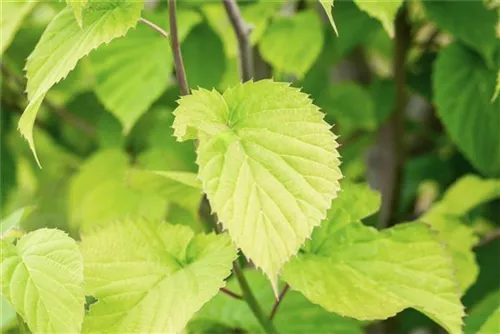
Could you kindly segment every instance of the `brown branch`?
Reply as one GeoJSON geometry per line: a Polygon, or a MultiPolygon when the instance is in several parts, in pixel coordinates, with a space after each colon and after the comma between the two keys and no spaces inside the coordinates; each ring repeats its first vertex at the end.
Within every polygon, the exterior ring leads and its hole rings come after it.
{"type": "Polygon", "coordinates": [[[281,302],[286,294],[289,290],[290,287],[287,283],[282,290],[280,294],[274,304],[271,312],[269,318],[271,320],[273,320],[281,303],[281,302]]]}
{"type": "Polygon", "coordinates": [[[239,300],[243,300],[243,297],[241,295],[237,294],[230,290],[226,288],[220,288],[220,291],[234,298],[239,300]]]}
{"type": "Polygon", "coordinates": [[[157,32],[162,36],[167,39],[169,38],[169,34],[162,29],[162,28],[150,21],[146,19],[142,18],[140,18],[139,21],[140,22],[150,27],[157,32]]]}
{"type": "Polygon", "coordinates": [[[493,242],[498,239],[500,239],[500,229],[496,229],[491,232],[485,235],[473,248],[476,249],[487,245],[493,242]]]}
{"type": "Polygon", "coordinates": [[[251,30],[251,28],[243,19],[237,4],[235,0],[223,0],[223,3],[237,38],[238,43],[240,64],[241,76],[243,82],[249,81],[254,77],[253,60],[253,53],[251,43],[249,37],[251,30]]]}
{"type": "Polygon", "coordinates": [[[408,50],[411,38],[411,27],[407,21],[407,8],[402,8],[396,17],[395,28],[394,81],[395,79],[396,92],[395,109],[388,121],[380,128],[378,133],[377,144],[381,152],[379,159],[382,163],[378,171],[378,182],[382,195],[382,203],[381,207],[378,228],[384,228],[396,224],[397,220],[398,208],[401,190],[401,183],[404,159],[404,115],[407,102],[407,96],[406,91],[407,81],[405,65],[408,50]]]}
{"type": "Polygon", "coordinates": [[[171,45],[172,50],[174,57],[175,69],[176,75],[180,88],[181,95],[189,95],[190,92],[187,80],[182,56],[178,34],[177,22],[176,7],[176,0],[169,0],[168,4],[170,25],[171,45]]]}
{"type": "MultiPolygon", "coordinates": [[[[50,110],[56,114],[60,119],[74,127],[80,130],[87,135],[94,138],[97,134],[95,129],[92,124],[83,119],[80,118],[63,107],[56,104],[50,101],[50,100],[47,96],[43,102],[46,107],[50,110]]],[[[12,79],[19,87],[17,87],[21,89],[26,86],[24,79],[16,74],[12,71],[2,62],[1,69],[2,73],[7,77],[12,79]]]]}

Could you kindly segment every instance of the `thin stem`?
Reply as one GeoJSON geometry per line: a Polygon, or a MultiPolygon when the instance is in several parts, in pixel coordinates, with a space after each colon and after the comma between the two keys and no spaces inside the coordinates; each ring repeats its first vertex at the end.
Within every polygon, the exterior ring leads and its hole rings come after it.
{"type": "Polygon", "coordinates": [[[290,287],[287,283],[282,290],[278,298],[275,302],[272,310],[269,317],[270,320],[274,320],[273,319],[276,314],[281,302],[286,294],[289,290],[290,287]]]}
{"type": "Polygon", "coordinates": [[[238,281],[242,291],[243,297],[249,306],[266,333],[271,334],[277,333],[277,332],[272,323],[264,314],[261,308],[253,294],[239,265],[237,261],[233,261],[233,271],[238,281]]]}
{"type": "Polygon", "coordinates": [[[496,229],[489,233],[484,236],[474,247],[474,249],[476,249],[482,247],[491,243],[498,239],[500,239],[500,229],[496,229]]]}
{"type": "Polygon", "coordinates": [[[378,145],[382,151],[380,159],[384,162],[378,173],[379,184],[382,195],[382,203],[380,213],[379,228],[384,228],[393,225],[397,223],[398,208],[401,189],[401,183],[404,159],[404,114],[407,102],[407,82],[405,64],[408,50],[411,38],[411,27],[407,21],[407,8],[402,8],[397,15],[395,23],[395,43],[394,66],[394,77],[396,89],[395,109],[388,121],[380,129],[378,135],[378,145]]]}
{"type": "MultiPolygon", "coordinates": [[[[54,113],[61,119],[76,128],[80,130],[84,133],[90,137],[96,137],[96,131],[92,124],[83,119],[80,118],[66,109],[52,102],[48,96],[46,96],[43,102],[45,106],[54,113]]],[[[7,77],[11,78],[17,86],[22,87],[26,86],[25,80],[9,69],[5,63],[1,63],[1,69],[2,73],[7,77]]]]}
{"type": "Polygon", "coordinates": [[[239,54],[241,75],[243,82],[251,80],[254,76],[253,61],[253,55],[252,48],[249,37],[251,30],[250,26],[243,19],[237,4],[235,0],[223,0],[223,3],[237,38],[239,50],[239,54]]]}
{"type": "Polygon", "coordinates": [[[185,71],[178,35],[177,21],[176,8],[176,0],[169,0],[168,4],[170,25],[171,42],[171,46],[174,57],[175,69],[177,79],[180,87],[180,91],[182,95],[189,95],[190,93],[185,71]]]}
{"type": "Polygon", "coordinates": [[[235,293],[232,291],[226,288],[220,288],[220,291],[234,298],[239,300],[243,300],[243,296],[240,295],[235,293]]]}
{"type": "Polygon", "coordinates": [[[150,27],[161,35],[165,38],[167,39],[169,38],[169,34],[160,27],[152,22],[144,18],[140,18],[139,21],[140,22],[150,27]]]}

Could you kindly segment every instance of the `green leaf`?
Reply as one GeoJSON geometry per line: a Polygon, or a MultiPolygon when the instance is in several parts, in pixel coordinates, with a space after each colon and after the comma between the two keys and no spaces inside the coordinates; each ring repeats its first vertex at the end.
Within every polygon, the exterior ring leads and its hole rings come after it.
{"type": "Polygon", "coordinates": [[[1,39],[0,37],[1,50],[0,54],[2,54],[9,46],[20,28],[23,21],[36,5],[39,2],[35,0],[25,1],[12,2],[6,1],[2,1],[2,12],[0,15],[0,25],[1,39]]]}
{"type": "Polygon", "coordinates": [[[274,20],[259,44],[259,50],[264,60],[268,61],[274,68],[275,70],[283,73],[296,75],[298,78],[302,78],[311,67],[320,54],[323,47],[324,38],[321,21],[316,12],[312,11],[303,11],[291,17],[280,17],[274,20]]]}
{"type": "Polygon", "coordinates": [[[479,330],[478,334],[483,334],[500,333],[500,305],[495,311],[487,320],[483,326],[479,330]]]}
{"type": "MultiPolygon", "coordinates": [[[[480,328],[484,327],[489,319],[494,319],[493,315],[498,307],[498,301],[500,298],[500,290],[496,290],[485,297],[478,303],[473,306],[468,312],[468,314],[465,319],[464,334],[475,334],[480,333],[480,328]]],[[[485,332],[484,334],[496,333],[500,332],[500,329],[485,332]]],[[[500,323],[497,319],[497,324],[500,323]]]]}
{"type": "MultiPolygon", "coordinates": [[[[170,48],[169,41],[145,24],[139,24],[136,29],[131,31],[124,37],[113,41],[108,45],[102,47],[90,56],[92,67],[96,76],[96,94],[107,109],[119,119],[123,126],[123,132],[128,133],[140,116],[145,113],[158,98],[164,93],[168,86],[173,84],[173,80],[169,80],[173,65],[173,56],[170,48]]],[[[182,23],[180,38],[184,38],[187,34],[201,19],[197,13],[184,10],[179,12],[178,20],[182,23]]],[[[148,17],[150,21],[157,22],[162,25],[167,25],[163,19],[164,15],[155,14],[148,17]]]]}
{"type": "Polygon", "coordinates": [[[480,57],[470,52],[458,43],[453,43],[440,53],[436,62],[433,80],[433,86],[438,114],[451,138],[469,161],[482,173],[489,176],[500,176],[500,151],[498,147],[498,124],[500,124],[500,100],[490,103],[491,97],[494,93],[495,87],[496,73],[488,68],[480,57]]]}
{"type": "Polygon", "coordinates": [[[134,189],[127,184],[126,174],[130,168],[127,155],[119,150],[105,150],[97,153],[83,164],[79,172],[73,176],[70,187],[69,204],[70,226],[74,229],[80,229],[85,230],[93,226],[105,224],[128,217],[132,219],[136,218],[159,219],[163,218],[166,212],[166,200],[154,193],[148,193],[140,189],[134,189]]]}
{"type": "Polygon", "coordinates": [[[235,249],[227,235],[195,235],[188,227],[143,221],[134,222],[127,220],[120,223],[112,224],[83,236],[81,247],[85,265],[86,288],[98,301],[92,304],[84,325],[84,333],[114,332],[119,333],[176,333],[182,330],[189,319],[225,285],[224,279],[230,274],[232,262],[236,257],[235,249]]]}
{"type": "Polygon", "coordinates": [[[0,332],[2,333],[6,333],[11,329],[15,328],[17,324],[16,313],[11,306],[4,296],[0,294],[0,332]]]}
{"type": "Polygon", "coordinates": [[[83,11],[85,8],[88,2],[88,0],[66,0],[67,4],[72,8],[77,22],[80,27],[83,27],[83,11]]]}
{"type": "Polygon", "coordinates": [[[32,207],[24,207],[19,209],[12,213],[8,216],[0,220],[0,238],[4,238],[5,235],[12,229],[19,229],[22,219],[29,215],[34,208],[32,205],[32,207]]]}
{"type": "Polygon", "coordinates": [[[30,102],[19,122],[19,129],[22,135],[28,142],[32,151],[36,155],[33,138],[33,126],[39,106],[48,90],[55,84],[64,78],[76,65],[79,59],[85,56],[94,49],[104,43],[108,43],[115,38],[125,35],[128,30],[136,25],[141,13],[144,2],[128,1],[92,2],[83,15],[83,28],[79,27],[71,8],[67,8],[60,12],[50,23],[44,32],[40,40],[28,59],[26,67],[28,83],[27,88],[28,98],[30,102]]]}
{"type": "Polygon", "coordinates": [[[1,277],[1,290],[2,294],[22,317],[33,333],[77,333],[81,332],[84,313],[84,303],[83,266],[82,259],[75,241],[60,230],[41,229],[23,236],[15,246],[2,240],[0,241],[1,277]]]}
{"type": "Polygon", "coordinates": [[[395,37],[394,36],[394,23],[397,13],[403,2],[402,0],[397,0],[377,2],[373,1],[365,0],[354,0],[355,4],[362,10],[369,14],[370,16],[375,18],[379,20],[391,38],[395,37]]]}
{"type": "Polygon", "coordinates": [[[414,308],[427,315],[453,334],[461,333],[462,318],[464,314],[453,275],[453,269],[451,261],[443,246],[435,238],[428,227],[421,223],[413,223],[403,224],[381,232],[358,223],[344,223],[350,218],[347,213],[344,219],[339,219],[335,222],[326,221],[320,229],[331,229],[329,247],[319,247],[313,252],[306,252],[292,259],[284,268],[282,274],[284,279],[295,290],[302,292],[308,299],[332,312],[362,320],[386,319],[407,308],[414,308]],[[340,225],[336,227],[329,224],[340,225]]]}
{"type": "Polygon", "coordinates": [[[323,119],[323,115],[306,95],[284,83],[263,80],[256,82],[248,82],[227,90],[222,95],[216,91],[196,90],[192,95],[180,98],[179,107],[175,110],[174,133],[178,140],[199,138],[198,154],[199,176],[212,207],[238,247],[259,267],[266,273],[276,288],[277,275],[285,262],[298,251],[301,245],[323,218],[339,188],[338,181],[341,177],[336,138],[330,131],[330,127],[323,119]]]}
{"type": "Polygon", "coordinates": [[[196,88],[200,87],[210,89],[217,86],[221,81],[225,72],[226,66],[226,58],[224,52],[224,46],[220,38],[211,28],[208,24],[202,24],[193,29],[181,46],[188,83],[191,88],[196,88]],[[206,59],[210,59],[210,65],[207,66],[206,59]]]}
{"type": "Polygon", "coordinates": [[[439,238],[447,244],[449,250],[452,255],[460,290],[463,294],[476,280],[479,272],[479,268],[473,250],[479,239],[472,228],[466,225],[462,218],[471,210],[475,207],[479,205],[500,197],[500,180],[485,180],[473,175],[468,175],[463,177],[452,185],[446,192],[441,201],[437,203],[425,214],[420,219],[439,232],[439,238]]]}
{"type": "Polygon", "coordinates": [[[330,85],[321,95],[318,102],[326,114],[326,118],[329,123],[336,123],[340,128],[340,134],[346,136],[351,135],[358,130],[363,130],[372,131],[376,129],[377,121],[374,104],[369,93],[360,86],[353,83],[341,83],[343,84],[330,85]]]}
{"type": "Polygon", "coordinates": [[[333,28],[336,35],[338,36],[338,31],[335,23],[333,19],[332,12],[334,5],[334,0],[319,0],[320,3],[325,11],[326,14],[332,27],[333,28]]]}
{"type": "Polygon", "coordinates": [[[144,191],[150,194],[157,194],[169,202],[175,203],[187,209],[192,213],[197,213],[202,197],[201,183],[197,180],[197,174],[188,172],[170,171],[158,171],[136,170],[131,170],[128,174],[127,180],[131,188],[144,191]]]}
{"type": "MultiPolygon", "coordinates": [[[[321,333],[354,334],[362,334],[361,322],[329,312],[310,302],[299,293],[294,291],[289,291],[282,300],[273,321],[278,333],[296,334],[303,333],[321,333]]],[[[188,328],[193,329],[201,325],[208,326],[223,325],[228,328],[223,332],[228,332],[237,328],[250,333],[265,333],[250,309],[247,303],[234,299],[223,293],[220,293],[203,307],[196,315],[188,328]]],[[[265,314],[269,314],[275,301],[275,297],[264,275],[255,270],[246,270],[244,274],[258,302],[262,307],[265,314]]],[[[226,288],[238,294],[242,294],[236,279],[230,279],[226,288]]]]}
{"type": "Polygon", "coordinates": [[[436,22],[439,27],[450,32],[469,46],[480,52],[490,65],[494,60],[495,49],[498,45],[498,38],[496,35],[496,26],[498,17],[494,10],[487,9],[484,3],[480,1],[461,1],[457,2],[437,1],[425,1],[423,4],[429,17],[436,22]]]}

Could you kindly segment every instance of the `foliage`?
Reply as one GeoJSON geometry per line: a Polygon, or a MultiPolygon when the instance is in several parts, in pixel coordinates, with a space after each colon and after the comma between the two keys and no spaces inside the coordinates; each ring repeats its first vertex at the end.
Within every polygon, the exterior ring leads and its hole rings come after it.
{"type": "Polygon", "coordinates": [[[500,98],[500,7],[496,1],[263,1],[155,1],[69,0],[62,2],[26,1],[2,2],[1,23],[2,74],[0,232],[1,333],[365,333],[377,327],[388,333],[438,332],[487,334],[500,332],[499,288],[497,273],[492,266],[500,237],[500,98]]]}

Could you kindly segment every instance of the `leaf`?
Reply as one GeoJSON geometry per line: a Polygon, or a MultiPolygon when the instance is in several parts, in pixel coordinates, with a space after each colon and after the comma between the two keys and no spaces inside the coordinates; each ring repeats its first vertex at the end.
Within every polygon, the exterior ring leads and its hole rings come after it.
{"type": "Polygon", "coordinates": [[[193,29],[181,46],[184,63],[189,86],[193,88],[201,87],[209,89],[218,85],[221,81],[226,68],[226,61],[224,51],[224,46],[218,35],[212,30],[208,24],[202,24],[193,29]],[[207,66],[206,59],[210,59],[210,66],[207,66]]]}
{"type": "Polygon", "coordinates": [[[276,18],[270,26],[259,44],[259,50],[263,58],[273,66],[275,70],[283,73],[292,74],[301,79],[312,66],[320,54],[323,47],[324,39],[321,22],[319,16],[312,10],[300,12],[292,17],[282,17],[276,18]]]}
{"type": "Polygon", "coordinates": [[[107,43],[116,38],[125,35],[128,30],[135,25],[140,16],[144,2],[126,1],[105,2],[93,2],[83,14],[83,28],[79,27],[71,8],[67,8],[60,12],[50,23],[44,32],[40,40],[28,59],[26,67],[28,83],[27,88],[28,98],[30,102],[19,121],[19,129],[23,137],[27,139],[31,149],[36,157],[33,139],[33,126],[39,106],[48,90],[67,75],[76,65],[79,59],[83,57],[103,43],[107,43]]]}
{"type": "MultiPolygon", "coordinates": [[[[500,297],[500,290],[496,290],[485,297],[478,303],[473,306],[468,312],[468,315],[465,319],[464,334],[473,334],[480,333],[480,329],[487,323],[488,319],[494,319],[493,315],[498,307],[498,301],[500,297]]],[[[492,330],[483,334],[495,333],[499,332],[499,330],[492,330]]]]}
{"type": "Polygon", "coordinates": [[[136,218],[159,219],[163,218],[166,212],[166,202],[160,195],[145,192],[141,189],[134,189],[127,184],[126,174],[130,168],[127,155],[119,150],[113,149],[99,152],[83,164],[79,172],[73,176],[70,186],[69,203],[70,226],[74,229],[86,230],[93,226],[106,224],[126,218],[136,218]]]}
{"type": "Polygon", "coordinates": [[[362,10],[369,14],[370,16],[375,18],[379,20],[391,38],[394,38],[394,23],[397,13],[403,2],[402,0],[397,0],[377,2],[373,1],[365,0],[354,0],[355,4],[362,10]]]}
{"type": "Polygon", "coordinates": [[[477,206],[500,196],[500,180],[484,180],[474,175],[468,175],[463,177],[453,184],[445,193],[442,200],[434,205],[429,211],[419,219],[426,223],[439,232],[439,238],[447,244],[449,250],[453,257],[454,265],[461,293],[465,292],[476,280],[479,272],[479,268],[473,250],[479,239],[472,228],[466,225],[462,218],[472,209],[477,206]]]}
{"type": "Polygon", "coordinates": [[[472,1],[449,2],[443,1],[425,1],[423,4],[428,15],[441,28],[448,31],[468,45],[481,53],[490,65],[494,60],[495,50],[498,44],[498,38],[496,35],[496,26],[498,18],[494,10],[489,10],[482,2],[472,1]]]}
{"type": "Polygon", "coordinates": [[[477,56],[466,49],[458,43],[453,43],[440,53],[436,62],[433,80],[433,89],[435,93],[435,102],[438,114],[451,138],[468,160],[482,173],[488,176],[500,176],[500,151],[498,147],[498,124],[500,124],[500,99],[490,104],[495,88],[496,73],[487,68],[483,61],[477,56]]]}
{"type": "MultiPolygon", "coordinates": [[[[97,95],[106,108],[118,118],[122,124],[124,133],[128,133],[136,122],[166,90],[168,86],[173,84],[173,80],[169,80],[173,65],[173,57],[168,40],[149,27],[141,23],[136,29],[131,31],[124,37],[113,41],[108,45],[102,47],[90,56],[92,67],[96,76],[96,86],[95,90],[97,95]]],[[[179,11],[178,21],[182,23],[182,32],[181,39],[185,37],[192,27],[199,23],[201,19],[197,13],[190,11],[179,11]]],[[[155,14],[150,17],[151,21],[164,25],[163,15],[155,14]]]]}
{"type": "Polygon", "coordinates": [[[329,241],[329,247],[321,247],[312,252],[306,252],[294,258],[283,268],[282,277],[293,289],[301,292],[311,301],[320,305],[329,311],[363,320],[386,319],[407,308],[415,308],[437,322],[452,334],[461,333],[462,318],[464,314],[453,275],[453,269],[450,258],[443,247],[426,226],[420,223],[407,223],[379,232],[358,222],[344,223],[350,219],[347,213],[344,218],[336,222],[324,222],[321,228],[332,230],[329,241]],[[340,224],[337,229],[329,224],[340,224]]]}
{"type": "MultiPolygon", "coordinates": [[[[304,333],[362,334],[361,322],[329,312],[317,305],[311,303],[299,293],[290,290],[282,300],[273,321],[278,333],[296,334],[304,333]]],[[[238,328],[249,333],[266,333],[253,314],[248,304],[230,297],[221,292],[198,312],[188,327],[191,330],[202,325],[212,327],[217,324],[226,326],[224,333],[238,328]]],[[[265,276],[255,270],[245,270],[244,274],[248,283],[258,302],[262,306],[264,314],[269,314],[275,301],[275,297],[265,276]]],[[[236,279],[230,279],[227,286],[229,290],[241,295],[241,290],[236,279]]]]}
{"type": "Polygon", "coordinates": [[[4,238],[8,234],[9,230],[14,229],[19,229],[22,219],[29,215],[34,208],[33,206],[26,206],[28,207],[23,207],[15,211],[5,218],[0,220],[0,238],[4,238]]]}
{"type": "Polygon", "coordinates": [[[334,5],[334,0],[319,0],[320,3],[325,11],[326,14],[332,27],[333,28],[336,35],[338,36],[338,32],[337,28],[333,19],[332,12],[334,5]]]}
{"type": "Polygon", "coordinates": [[[5,241],[0,240],[1,278],[1,290],[2,294],[22,317],[33,333],[77,333],[81,331],[84,314],[84,305],[83,266],[82,259],[75,241],[60,230],[41,229],[23,236],[15,246],[5,241]]]}
{"type": "Polygon", "coordinates": [[[16,34],[20,28],[23,21],[26,17],[31,12],[38,2],[39,1],[33,0],[25,0],[27,1],[10,2],[6,1],[2,1],[2,9],[0,24],[0,28],[1,36],[0,40],[1,48],[1,55],[9,47],[16,34]]]}
{"type": "Polygon", "coordinates": [[[166,200],[177,204],[187,209],[192,213],[197,213],[202,197],[201,183],[197,180],[197,174],[188,172],[170,171],[158,171],[136,170],[130,170],[127,179],[131,188],[143,191],[150,194],[156,194],[162,197],[166,200]]]}
{"type": "Polygon", "coordinates": [[[483,334],[500,333],[500,306],[499,306],[492,315],[488,318],[486,322],[480,329],[478,333],[479,334],[483,334]]]}
{"type": "Polygon", "coordinates": [[[176,333],[182,330],[189,319],[225,285],[224,280],[231,272],[232,261],[237,257],[228,235],[196,235],[187,227],[154,222],[126,220],[120,223],[111,224],[83,236],[81,248],[84,259],[87,291],[99,301],[91,305],[84,327],[84,333],[104,332],[127,333],[176,333]]]}
{"type": "Polygon", "coordinates": [[[67,4],[72,8],[77,22],[82,29],[83,25],[83,20],[82,15],[83,17],[83,11],[87,5],[88,1],[89,0],[66,0],[67,4]]]}
{"type": "Polygon", "coordinates": [[[346,136],[351,135],[358,130],[365,130],[372,131],[376,129],[377,121],[374,104],[369,93],[360,86],[353,83],[341,83],[343,84],[329,85],[328,87],[319,98],[319,102],[326,114],[326,118],[329,123],[337,123],[340,128],[341,134],[346,136]]]}
{"type": "Polygon", "coordinates": [[[5,333],[7,333],[9,330],[14,329],[17,325],[16,313],[12,308],[9,303],[2,294],[1,296],[0,294],[0,332],[5,333]]]}
{"type": "Polygon", "coordinates": [[[175,110],[174,133],[178,140],[199,139],[198,153],[199,177],[212,207],[236,244],[254,264],[262,269],[276,288],[277,276],[283,264],[298,251],[301,245],[323,218],[339,188],[338,181],[341,177],[335,136],[329,131],[330,127],[323,119],[323,115],[305,94],[285,83],[263,80],[256,82],[248,82],[227,90],[221,95],[217,91],[195,90],[192,95],[180,98],[179,107],[175,110]]]}

